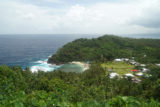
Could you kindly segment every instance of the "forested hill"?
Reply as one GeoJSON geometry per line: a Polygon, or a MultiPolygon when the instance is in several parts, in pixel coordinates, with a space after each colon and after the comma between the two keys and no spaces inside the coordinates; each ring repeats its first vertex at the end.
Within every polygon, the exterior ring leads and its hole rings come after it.
{"type": "Polygon", "coordinates": [[[144,63],[160,63],[160,39],[140,39],[126,38],[110,35],[105,35],[103,36],[98,38],[88,39],[78,39],[65,45],[56,52],[58,53],[54,54],[50,59],[49,57],[48,63],[58,63],[56,64],[64,63],[72,61],[93,61],[98,60],[103,61],[107,60],[112,60],[115,58],[128,58],[135,57],[135,60],[144,63]]]}

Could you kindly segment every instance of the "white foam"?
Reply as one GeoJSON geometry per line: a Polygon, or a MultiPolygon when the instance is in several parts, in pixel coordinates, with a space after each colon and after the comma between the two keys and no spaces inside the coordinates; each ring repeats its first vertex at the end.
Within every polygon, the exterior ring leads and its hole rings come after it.
{"type": "Polygon", "coordinates": [[[43,60],[41,60],[34,62],[34,65],[30,67],[30,69],[32,72],[45,71],[43,72],[53,71],[61,67],[61,64],[60,66],[56,65],[49,64],[47,63],[47,59],[43,60]]]}
{"type": "Polygon", "coordinates": [[[31,69],[32,72],[45,71],[45,72],[55,70],[52,68],[48,68],[40,66],[32,66],[31,69]]]}
{"type": "Polygon", "coordinates": [[[49,58],[53,55],[49,55],[48,58],[49,58]]]}

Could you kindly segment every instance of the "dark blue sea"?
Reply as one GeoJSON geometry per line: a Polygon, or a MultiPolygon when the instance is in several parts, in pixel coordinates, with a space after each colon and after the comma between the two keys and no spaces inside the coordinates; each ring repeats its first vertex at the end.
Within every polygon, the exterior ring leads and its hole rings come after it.
{"type": "MultiPolygon", "coordinates": [[[[53,69],[60,67],[58,66],[49,65],[47,64],[47,60],[52,54],[56,53],[57,49],[61,47],[65,44],[79,38],[91,38],[100,36],[102,35],[90,35],[86,34],[82,35],[78,34],[45,34],[35,35],[37,34],[31,35],[18,34],[16,35],[2,35],[1,33],[0,38],[0,65],[4,65],[3,64],[10,66],[14,66],[16,65],[21,66],[24,70],[24,68],[29,67],[34,71],[35,71],[38,69],[45,70],[43,71],[51,70],[55,70],[53,69]]],[[[129,37],[144,38],[159,38],[160,36],[158,35],[153,36],[139,35],[141,36],[135,35],[128,35],[129,37]]]]}
{"type": "Polygon", "coordinates": [[[65,44],[79,38],[88,38],[97,37],[97,35],[92,35],[68,34],[51,34],[29,35],[20,34],[16,35],[0,35],[0,65],[4,64],[10,66],[21,66],[23,69],[27,67],[32,67],[33,70],[37,69],[38,66],[39,68],[40,69],[45,71],[48,70],[52,70],[57,67],[59,67],[60,66],[48,67],[50,66],[46,64],[46,62],[49,57],[50,56],[56,52],[58,48],[62,47],[65,44]]]}

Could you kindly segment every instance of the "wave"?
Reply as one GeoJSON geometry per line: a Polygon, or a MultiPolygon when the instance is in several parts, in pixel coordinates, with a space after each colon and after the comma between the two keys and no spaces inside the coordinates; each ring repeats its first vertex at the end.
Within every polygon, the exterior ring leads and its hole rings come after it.
{"type": "Polygon", "coordinates": [[[32,72],[36,72],[41,71],[48,72],[53,71],[58,69],[63,71],[66,72],[82,72],[86,70],[86,68],[87,70],[89,66],[87,64],[80,62],[76,62],[76,61],[74,62],[61,65],[52,64],[48,64],[47,61],[49,59],[42,59],[44,60],[40,60],[33,62],[32,63],[30,67],[30,69],[32,72]]]}
{"type": "Polygon", "coordinates": [[[47,59],[43,59],[45,60],[39,60],[35,62],[33,62],[33,64],[30,68],[30,69],[32,72],[45,71],[43,72],[53,71],[61,67],[61,65],[55,65],[49,64],[47,63],[47,59]]]}

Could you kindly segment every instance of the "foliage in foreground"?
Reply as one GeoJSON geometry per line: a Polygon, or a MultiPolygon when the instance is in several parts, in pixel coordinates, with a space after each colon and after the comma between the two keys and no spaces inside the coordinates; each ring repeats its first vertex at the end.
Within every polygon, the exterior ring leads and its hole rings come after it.
{"type": "Polygon", "coordinates": [[[151,72],[148,73],[153,75],[149,78],[141,77],[142,81],[141,83],[136,83],[132,82],[130,78],[126,78],[120,79],[121,78],[110,79],[106,73],[104,69],[97,63],[93,63],[89,70],[82,73],[64,72],[59,71],[51,72],[43,72],[41,71],[37,73],[30,73],[29,69],[23,70],[19,67],[12,67],[12,68],[5,66],[0,66],[0,107],[53,107],[51,106],[70,107],[159,107],[160,105],[160,75],[160,68],[155,66],[150,66],[151,72]]]}
{"type": "Polygon", "coordinates": [[[51,94],[50,96],[51,93],[47,93],[43,91],[37,91],[34,93],[30,93],[32,94],[27,95],[23,92],[17,93],[17,94],[12,101],[10,100],[6,100],[0,104],[1,107],[160,107],[160,103],[159,102],[152,99],[148,101],[146,101],[134,98],[134,97],[126,97],[119,96],[112,98],[107,101],[99,101],[99,102],[94,100],[79,102],[74,103],[67,101],[60,101],[56,99],[51,99],[53,98],[51,94]]]}

